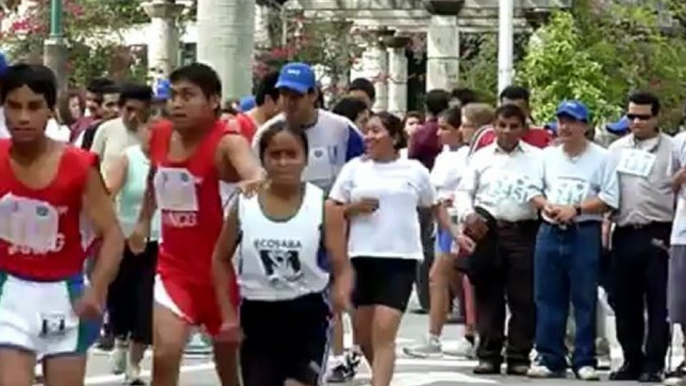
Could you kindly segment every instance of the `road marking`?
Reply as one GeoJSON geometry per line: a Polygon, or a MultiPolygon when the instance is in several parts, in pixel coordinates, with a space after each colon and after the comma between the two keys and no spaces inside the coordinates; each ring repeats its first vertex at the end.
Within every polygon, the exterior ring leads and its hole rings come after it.
{"type": "MultiPolygon", "coordinates": [[[[96,376],[86,377],[85,384],[88,385],[93,385],[106,384],[125,380],[123,375],[100,375],[96,376]]],[[[181,366],[180,373],[189,373],[206,371],[210,370],[214,370],[214,362],[204,363],[200,364],[190,365],[181,366]]],[[[147,370],[141,372],[141,376],[146,378],[151,376],[151,371],[147,370]]]]}

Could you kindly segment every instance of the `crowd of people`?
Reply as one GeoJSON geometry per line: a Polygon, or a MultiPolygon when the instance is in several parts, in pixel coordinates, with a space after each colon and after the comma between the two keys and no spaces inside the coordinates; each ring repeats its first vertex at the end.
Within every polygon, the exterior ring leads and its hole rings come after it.
{"type": "MultiPolygon", "coordinates": [[[[368,79],[353,79],[345,96],[327,111],[313,69],[305,63],[290,63],[259,81],[254,96],[235,103],[223,103],[221,82],[213,68],[199,63],[180,67],[156,87],[96,78],[83,95],[75,90],[58,96],[54,74],[44,66],[21,64],[0,65],[0,327],[0,386],[32,386],[36,362],[42,364],[45,385],[83,385],[89,348],[96,343],[111,351],[113,373],[124,374],[126,384],[143,384],[141,365],[146,349],[153,348],[152,385],[177,385],[184,350],[191,334],[199,329],[210,338],[218,377],[224,386],[316,385],[351,381],[363,359],[372,367],[371,386],[390,386],[397,353],[395,342],[416,281],[418,264],[431,255],[429,320],[425,343],[403,348],[406,355],[424,358],[446,353],[478,359],[474,374],[502,374],[540,378],[566,378],[568,368],[580,381],[600,380],[596,359],[606,353],[605,302],[613,309],[624,362],[609,379],[658,383],[664,381],[673,325],[686,326],[686,300],[678,284],[686,275],[683,185],[686,181],[686,135],[668,136],[659,127],[660,101],[651,92],[630,94],[624,119],[608,127],[615,140],[607,147],[594,141],[591,113],[581,100],[560,101],[555,122],[538,128],[532,120],[528,89],[512,85],[501,92],[497,108],[480,101],[470,89],[428,91],[423,112],[407,112],[403,117],[374,109],[375,89],[368,79]],[[465,313],[464,337],[454,352],[444,352],[440,337],[455,297],[465,313]],[[353,322],[353,347],[343,345],[343,319],[348,314],[353,322]]],[[[683,363],[668,381],[686,383],[683,363]]]]}

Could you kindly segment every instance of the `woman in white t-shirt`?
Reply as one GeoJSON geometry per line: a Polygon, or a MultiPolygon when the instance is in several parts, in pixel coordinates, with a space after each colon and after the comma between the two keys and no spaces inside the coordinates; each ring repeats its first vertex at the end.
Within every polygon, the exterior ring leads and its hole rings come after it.
{"type": "Polygon", "coordinates": [[[401,120],[391,114],[383,112],[372,116],[363,131],[367,154],[350,161],[343,168],[330,192],[329,199],[344,206],[350,223],[348,250],[356,276],[353,302],[356,309],[354,317],[355,333],[366,358],[372,366],[372,386],[389,386],[392,378],[395,359],[395,341],[401,319],[412,291],[417,265],[423,258],[417,207],[433,207],[442,227],[448,229],[467,248],[472,246],[458,234],[457,227],[453,226],[445,209],[439,205],[434,188],[431,183],[429,171],[417,161],[399,158],[399,151],[406,143],[401,120]]]}

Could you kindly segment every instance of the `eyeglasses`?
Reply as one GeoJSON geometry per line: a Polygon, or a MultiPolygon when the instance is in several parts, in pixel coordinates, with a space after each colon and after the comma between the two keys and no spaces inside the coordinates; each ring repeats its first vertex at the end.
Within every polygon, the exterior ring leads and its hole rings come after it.
{"type": "Polygon", "coordinates": [[[629,121],[632,121],[637,119],[640,120],[648,120],[652,118],[653,118],[653,116],[649,114],[627,114],[626,116],[629,121]]]}

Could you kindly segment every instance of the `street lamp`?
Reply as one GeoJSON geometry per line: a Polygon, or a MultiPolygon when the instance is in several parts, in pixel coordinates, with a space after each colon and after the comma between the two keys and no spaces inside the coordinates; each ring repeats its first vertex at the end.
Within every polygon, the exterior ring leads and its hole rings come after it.
{"type": "Polygon", "coordinates": [[[67,67],[68,54],[65,42],[62,18],[63,13],[62,0],[50,0],[50,33],[49,38],[44,41],[44,64],[48,67],[52,69],[56,76],[59,91],[64,91],[68,88],[67,67]]]}

